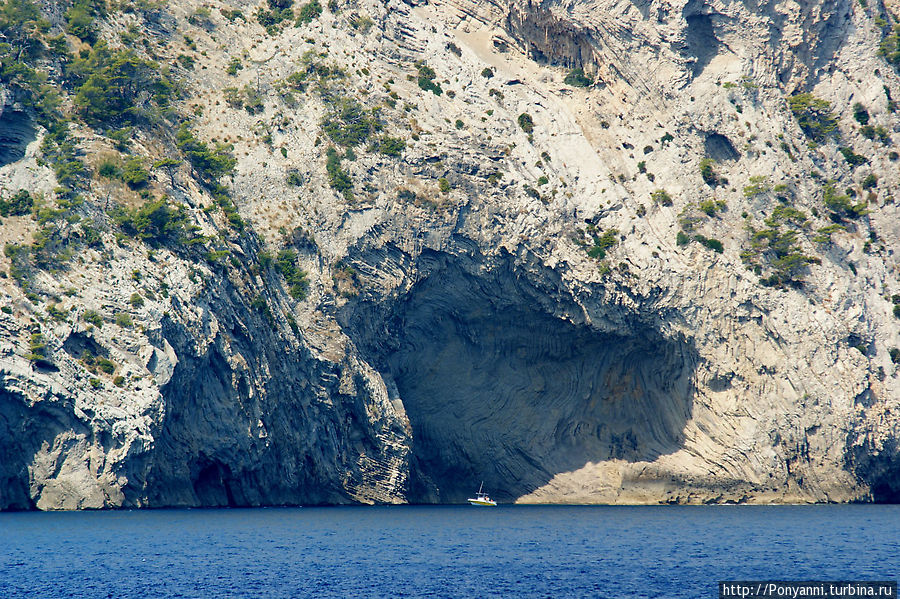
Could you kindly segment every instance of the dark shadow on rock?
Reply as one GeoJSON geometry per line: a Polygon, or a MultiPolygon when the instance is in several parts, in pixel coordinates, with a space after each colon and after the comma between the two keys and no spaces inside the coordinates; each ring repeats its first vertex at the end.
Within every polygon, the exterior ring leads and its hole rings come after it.
{"type": "Polygon", "coordinates": [[[33,121],[25,112],[9,110],[4,110],[0,115],[0,167],[21,160],[25,155],[27,145],[35,139],[36,131],[33,121]]]}
{"type": "Polygon", "coordinates": [[[847,451],[845,455],[845,462],[848,470],[854,473],[858,480],[870,488],[871,498],[876,503],[896,504],[900,503],[900,444],[897,439],[892,437],[881,443],[876,443],[870,438],[865,438],[859,443],[852,433],[847,445],[847,451]]]}
{"type": "Polygon", "coordinates": [[[740,155],[728,138],[721,134],[713,132],[706,132],[704,138],[704,147],[706,155],[718,162],[729,161],[740,159],[740,155]]]}
{"type": "Polygon", "coordinates": [[[451,255],[425,252],[420,260],[425,275],[405,296],[395,301],[384,322],[369,324],[368,331],[381,331],[371,338],[355,340],[366,356],[397,388],[413,429],[414,468],[409,499],[414,502],[464,502],[482,480],[499,500],[510,501],[543,486],[557,474],[577,470],[588,463],[611,459],[644,461],[677,451],[682,446],[684,425],[691,416],[693,397],[692,375],[697,358],[688,342],[664,338],[652,325],[630,320],[627,333],[610,334],[548,314],[547,290],[537,290],[510,263],[483,270],[470,262],[465,266],[451,255]]]}
{"type": "Polygon", "coordinates": [[[75,417],[70,408],[59,402],[39,401],[32,405],[19,393],[0,388],[0,510],[30,510],[36,507],[31,497],[29,467],[33,464],[35,456],[45,443],[52,445],[59,434],[65,431],[72,431],[89,434],[88,428],[75,417]]]}
{"type": "Polygon", "coordinates": [[[702,3],[693,0],[684,7],[683,14],[687,24],[685,35],[685,43],[684,54],[693,61],[690,67],[693,77],[699,76],[712,60],[720,51],[721,43],[715,34],[712,15],[700,12],[704,8],[702,3]]]}

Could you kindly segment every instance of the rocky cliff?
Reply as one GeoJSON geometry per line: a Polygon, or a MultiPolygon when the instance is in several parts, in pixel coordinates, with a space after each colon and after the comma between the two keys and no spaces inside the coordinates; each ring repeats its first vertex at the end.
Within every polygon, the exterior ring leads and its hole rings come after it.
{"type": "Polygon", "coordinates": [[[839,0],[749,2],[626,0],[469,1],[179,2],[42,2],[0,20],[7,51],[0,90],[0,272],[0,509],[27,509],[463,501],[480,480],[502,501],[604,503],[895,501],[900,495],[900,272],[895,139],[900,139],[897,19],[882,2],[839,0]]]}

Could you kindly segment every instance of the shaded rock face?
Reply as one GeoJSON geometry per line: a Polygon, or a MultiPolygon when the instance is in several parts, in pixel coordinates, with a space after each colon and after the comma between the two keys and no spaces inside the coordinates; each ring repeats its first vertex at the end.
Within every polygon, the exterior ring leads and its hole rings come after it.
{"type": "Polygon", "coordinates": [[[30,117],[24,112],[0,108],[0,167],[17,161],[24,157],[27,145],[35,140],[36,128],[30,117]]]}
{"type": "Polygon", "coordinates": [[[368,409],[369,384],[352,363],[315,360],[307,347],[284,342],[285,332],[269,319],[246,308],[235,290],[224,288],[214,295],[216,333],[199,344],[195,333],[177,321],[164,320],[158,340],[170,344],[179,359],[168,382],[160,388],[166,408],[153,449],[132,463],[134,470],[126,490],[127,501],[150,506],[234,506],[332,504],[374,500],[386,503],[398,501],[403,479],[391,480],[406,460],[404,423],[389,414],[377,419],[368,409]],[[386,465],[381,467],[358,459],[362,453],[386,465]],[[402,442],[392,445],[385,440],[393,434],[402,442]]]}
{"type": "MultiPolygon", "coordinates": [[[[388,348],[363,339],[357,340],[369,360],[383,367],[383,376],[395,383],[412,427],[416,477],[409,497],[411,501],[463,502],[475,481],[483,480],[501,500],[513,500],[544,485],[558,473],[576,470],[591,462],[607,460],[652,461],[681,447],[682,429],[691,415],[693,368],[697,357],[686,341],[665,339],[652,325],[630,322],[627,333],[598,331],[579,317],[577,323],[548,311],[544,293],[528,282],[528,277],[544,274],[523,272],[505,258],[489,264],[431,251],[420,258],[419,279],[404,297],[394,301],[381,331],[396,342],[388,348]]],[[[559,298],[555,310],[579,312],[572,299],[559,298]]]]}

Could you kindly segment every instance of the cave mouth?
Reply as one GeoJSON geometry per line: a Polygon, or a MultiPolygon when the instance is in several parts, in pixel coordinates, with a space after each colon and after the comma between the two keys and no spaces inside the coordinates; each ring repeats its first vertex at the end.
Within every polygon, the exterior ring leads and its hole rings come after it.
{"type": "Polygon", "coordinates": [[[693,60],[690,68],[694,78],[698,77],[720,51],[721,41],[716,37],[712,17],[708,14],[697,13],[691,14],[692,10],[698,8],[696,2],[689,2],[683,11],[687,25],[685,32],[685,42],[686,46],[684,50],[687,57],[693,60]]]}
{"type": "Polygon", "coordinates": [[[33,121],[27,113],[21,111],[3,110],[0,114],[0,167],[21,160],[25,155],[27,147],[36,137],[36,129],[33,121]]]}
{"type": "Polygon", "coordinates": [[[632,461],[652,460],[681,448],[684,427],[692,412],[694,353],[686,342],[668,340],[650,326],[631,324],[628,334],[610,334],[550,315],[541,305],[555,305],[554,300],[524,281],[509,264],[490,270],[465,270],[456,258],[443,254],[431,256],[430,273],[397,302],[387,328],[396,345],[380,360],[385,379],[393,382],[407,412],[413,434],[413,469],[408,499],[412,502],[460,503],[482,482],[500,501],[510,501],[536,490],[560,473],[577,470],[589,463],[613,459],[632,461]]]}

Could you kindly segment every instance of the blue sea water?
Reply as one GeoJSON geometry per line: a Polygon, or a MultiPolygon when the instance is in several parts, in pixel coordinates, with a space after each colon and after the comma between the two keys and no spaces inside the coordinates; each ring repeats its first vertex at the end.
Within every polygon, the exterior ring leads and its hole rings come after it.
{"type": "Polygon", "coordinates": [[[501,506],[493,509],[464,506],[424,506],[132,511],[0,514],[0,597],[128,597],[495,597],[690,598],[717,597],[717,581],[738,579],[821,580],[833,579],[896,580],[900,566],[900,506],[823,505],[817,506],[589,507],[545,506],[501,506]]]}

